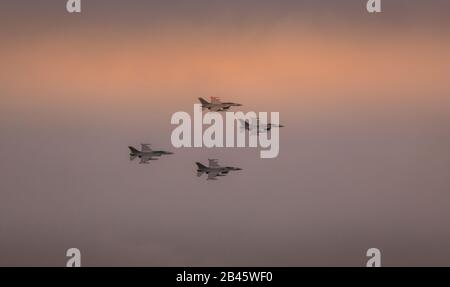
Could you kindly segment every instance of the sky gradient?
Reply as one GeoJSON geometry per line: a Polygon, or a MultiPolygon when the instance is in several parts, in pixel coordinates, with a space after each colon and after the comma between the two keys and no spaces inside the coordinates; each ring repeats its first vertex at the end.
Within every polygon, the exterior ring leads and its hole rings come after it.
{"type": "Polygon", "coordinates": [[[65,1],[47,0],[35,1],[0,1],[0,255],[1,266],[65,266],[65,249],[72,247],[81,249],[84,266],[312,266],[364,266],[366,249],[373,247],[381,248],[384,266],[450,265],[450,176],[450,38],[449,1],[383,0],[383,14],[367,14],[364,1],[255,1],[134,1],[94,0],[84,1],[81,15],[65,13],[65,1]],[[259,159],[259,149],[174,149],[170,142],[170,116],[177,111],[191,112],[199,97],[215,96],[243,104],[242,111],[280,112],[281,123],[287,126],[280,133],[280,156],[275,159],[259,159]],[[126,146],[144,142],[177,153],[145,166],[129,161],[126,146]],[[217,158],[224,164],[245,169],[210,183],[195,176],[195,161],[206,162],[208,158],[217,158]]]}

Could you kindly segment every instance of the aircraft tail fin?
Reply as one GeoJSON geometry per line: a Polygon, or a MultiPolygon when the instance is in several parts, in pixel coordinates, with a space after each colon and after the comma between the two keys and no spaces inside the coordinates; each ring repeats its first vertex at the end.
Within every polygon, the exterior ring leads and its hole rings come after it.
{"type": "Polygon", "coordinates": [[[196,164],[199,170],[202,170],[208,168],[206,166],[198,162],[196,162],[196,164]]]}
{"type": "Polygon", "coordinates": [[[131,153],[134,154],[136,154],[140,152],[135,148],[131,146],[127,147],[129,148],[131,153]]]}
{"type": "Polygon", "coordinates": [[[198,99],[202,105],[203,107],[203,105],[207,105],[210,103],[204,99],[205,98],[199,97],[198,99]]]}
{"type": "Polygon", "coordinates": [[[130,161],[133,161],[138,155],[139,151],[135,148],[131,146],[128,147],[130,151],[130,161]]]}

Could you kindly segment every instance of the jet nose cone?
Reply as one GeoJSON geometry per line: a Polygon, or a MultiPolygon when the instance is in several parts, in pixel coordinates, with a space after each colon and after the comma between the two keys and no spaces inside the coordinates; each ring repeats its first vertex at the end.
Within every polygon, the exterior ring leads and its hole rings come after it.
{"type": "Polygon", "coordinates": [[[285,127],[284,125],[279,125],[280,128],[285,127]]]}

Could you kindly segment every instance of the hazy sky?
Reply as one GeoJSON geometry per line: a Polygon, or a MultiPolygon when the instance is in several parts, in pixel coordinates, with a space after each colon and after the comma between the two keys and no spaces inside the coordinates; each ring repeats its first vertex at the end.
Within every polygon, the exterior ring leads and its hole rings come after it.
{"type": "Polygon", "coordinates": [[[65,250],[73,246],[81,249],[83,265],[96,266],[310,266],[365,266],[365,251],[373,246],[382,250],[383,265],[450,265],[450,81],[450,1],[383,0],[383,14],[367,14],[364,0],[324,1],[313,0],[281,1],[257,0],[229,1],[146,1],[84,0],[82,14],[67,14],[63,0],[0,1],[0,265],[38,265],[65,266],[65,250]],[[243,104],[242,111],[278,111],[285,128],[281,129],[279,158],[259,159],[259,149],[174,149],[170,143],[170,116],[177,111],[191,112],[198,97],[216,96],[243,104]],[[143,142],[177,153],[145,166],[129,161],[127,146],[143,142]],[[195,161],[207,162],[207,158],[217,158],[224,164],[245,169],[213,182],[195,176],[195,161]]]}

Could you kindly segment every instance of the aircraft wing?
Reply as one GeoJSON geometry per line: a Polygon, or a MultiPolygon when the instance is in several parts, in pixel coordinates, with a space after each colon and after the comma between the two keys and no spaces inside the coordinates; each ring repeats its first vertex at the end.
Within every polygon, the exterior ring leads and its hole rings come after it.
{"type": "Polygon", "coordinates": [[[151,149],[149,144],[141,144],[141,151],[144,152],[150,152],[153,150],[151,149]]]}
{"type": "Polygon", "coordinates": [[[151,155],[144,155],[141,157],[140,164],[144,164],[149,163],[147,162],[151,160],[155,160],[157,159],[153,159],[151,155]]]}
{"type": "Polygon", "coordinates": [[[217,180],[217,178],[216,178],[219,174],[219,172],[217,171],[210,171],[208,174],[207,180],[217,180]]]}
{"type": "Polygon", "coordinates": [[[220,105],[212,105],[210,108],[211,111],[215,112],[222,111],[222,106],[220,105]]]}
{"type": "Polygon", "coordinates": [[[240,123],[241,123],[241,127],[246,129],[250,129],[250,125],[249,125],[248,121],[241,119],[239,119],[240,123]]]}
{"type": "Polygon", "coordinates": [[[219,98],[217,97],[211,97],[211,103],[214,104],[221,104],[221,102],[219,98]]]}
{"type": "Polygon", "coordinates": [[[216,159],[209,159],[209,167],[212,168],[220,167],[219,163],[218,165],[218,160],[216,159]]]}
{"type": "Polygon", "coordinates": [[[265,125],[260,125],[258,128],[258,132],[261,133],[267,133],[270,129],[269,130],[269,125],[263,124],[265,125]]]}
{"type": "Polygon", "coordinates": [[[257,136],[262,132],[258,129],[254,128],[255,129],[250,129],[249,134],[251,136],[257,136]]]}

